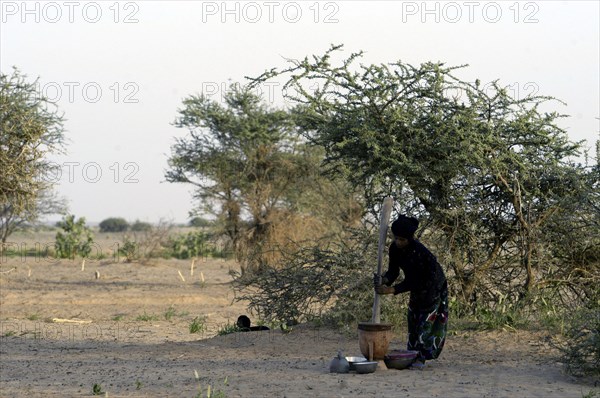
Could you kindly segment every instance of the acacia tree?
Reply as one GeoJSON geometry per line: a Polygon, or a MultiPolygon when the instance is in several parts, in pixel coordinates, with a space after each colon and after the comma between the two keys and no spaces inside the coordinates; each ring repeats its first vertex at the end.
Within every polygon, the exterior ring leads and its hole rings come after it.
{"type": "MultiPolygon", "coordinates": [[[[335,174],[344,176],[354,185],[362,188],[369,212],[376,216],[383,197],[392,194],[397,200],[396,210],[411,213],[425,220],[431,244],[438,246],[439,255],[452,272],[455,294],[467,302],[497,302],[499,297],[515,294],[516,300],[524,297],[547,278],[556,262],[547,262],[551,247],[565,243],[550,240],[546,228],[550,221],[572,208],[573,203],[583,204],[593,191],[589,184],[590,169],[569,160],[580,154],[580,145],[569,141],[565,131],[557,125],[563,114],[541,112],[539,107],[550,105],[554,98],[540,96],[514,99],[497,81],[487,90],[478,81],[471,83],[459,80],[455,74],[461,67],[448,67],[440,63],[425,63],[417,67],[400,62],[383,65],[356,65],[362,53],[356,53],[334,66],[332,59],[341,46],[334,46],[323,55],[292,62],[291,66],[281,70],[273,69],[253,80],[255,84],[274,78],[284,78],[287,100],[297,103],[296,112],[308,140],[325,148],[325,165],[335,174]]],[[[579,211],[589,214],[590,208],[582,205],[579,211]]],[[[597,271],[592,280],[599,280],[597,271]]]]}
{"type": "Polygon", "coordinates": [[[178,138],[173,146],[166,177],[168,181],[194,184],[196,191],[195,195],[204,211],[215,214],[239,258],[248,253],[246,248],[262,250],[276,223],[283,224],[291,222],[291,214],[316,209],[316,204],[308,204],[304,199],[318,191],[324,184],[319,184],[317,167],[321,159],[318,152],[302,142],[292,115],[286,111],[269,108],[248,88],[233,83],[224,97],[224,105],[202,95],[195,95],[185,98],[174,126],[189,129],[189,136],[178,138]]]}
{"type": "Polygon", "coordinates": [[[49,167],[48,154],[62,151],[64,140],[63,116],[59,114],[54,104],[37,92],[35,82],[30,82],[15,68],[11,75],[0,73],[0,171],[0,237],[3,243],[18,223],[34,221],[41,214],[51,214],[63,209],[64,203],[51,198],[51,182],[44,180],[44,174],[49,167]]]}

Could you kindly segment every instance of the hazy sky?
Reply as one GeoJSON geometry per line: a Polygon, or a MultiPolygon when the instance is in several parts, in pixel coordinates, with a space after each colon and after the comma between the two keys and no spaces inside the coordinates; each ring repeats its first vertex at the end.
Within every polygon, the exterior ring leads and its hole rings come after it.
{"type": "MultiPolygon", "coordinates": [[[[219,100],[227,81],[242,81],[245,76],[255,76],[267,69],[286,66],[285,58],[297,59],[324,52],[332,43],[345,45],[345,54],[364,49],[363,63],[442,61],[450,65],[469,64],[458,76],[466,80],[480,79],[483,83],[498,79],[520,97],[533,93],[556,96],[568,105],[555,104],[555,110],[572,116],[562,122],[573,140],[587,139],[590,148],[598,137],[600,106],[599,58],[600,14],[599,1],[458,1],[454,2],[418,1],[259,1],[253,2],[231,1],[91,1],[0,1],[0,69],[7,74],[14,65],[32,79],[39,77],[39,91],[57,102],[66,117],[67,155],[53,158],[61,167],[61,175],[47,176],[59,181],[58,192],[68,198],[71,212],[95,223],[111,216],[155,222],[162,217],[185,223],[192,208],[191,187],[163,182],[173,138],[188,133],[171,125],[184,97],[201,91],[219,100]]],[[[266,100],[282,105],[281,90],[265,88],[266,100]]]]}

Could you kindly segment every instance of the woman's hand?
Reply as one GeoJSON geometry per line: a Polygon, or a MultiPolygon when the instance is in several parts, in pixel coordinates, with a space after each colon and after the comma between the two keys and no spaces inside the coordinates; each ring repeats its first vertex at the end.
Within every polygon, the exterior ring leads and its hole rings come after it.
{"type": "Polygon", "coordinates": [[[393,294],[396,292],[395,291],[394,287],[383,285],[378,285],[380,286],[375,286],[375,290],[378,294],[383,295],[389,294],[393,294]]]}
{"type": "Polygon", "coordinates": [[[373,283],[375,288],[381,285],[387,285],[388,283],[388,279],[383,276],[379,274],[375,273],[374,274],[373,279],[373,283]]]}

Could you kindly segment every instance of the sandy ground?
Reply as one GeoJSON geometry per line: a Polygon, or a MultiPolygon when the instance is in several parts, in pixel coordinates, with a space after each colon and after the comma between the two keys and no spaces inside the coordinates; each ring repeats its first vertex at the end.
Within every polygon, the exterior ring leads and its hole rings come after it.
{"type": "MultiPolygon", "coordinates": [[[[189,261],[162,261],[152,265],[113,263],[106,261],[88,262],[82,272],[80,262],[8,258],[0,266],[0,397],[72,397],[91,396],[96,383],[108,397],[206,397],[209,385],[213,397],[529,397],[584,397],[596,388],[564,373],[544,334],[528,332],[452,332],[440,359],[429,362],[425,371],[387,370],[382,362],[374,374],[331,374],[328,370],[330,360],[340,348],[347,355],[359,355],[358,337],[308,325],[298,325],[289,334],[276,330],[216,336],[217,331],[247,312],[244,303],[234,302],[229,271],[237,267],[235,263],[218,260],[198,261],[192,277],[189,261]],[[197,316],[205,319],[203,333],[191,334],[188,327],[197,316]],[[95,279],[95,271],[100,272],[100,279],[95,279]],[[78,321],[82,323],[68,323],[63,320],[78,321]]],[[[406,336],[398,335],[389,348],[404,348],[406,336]]]]}

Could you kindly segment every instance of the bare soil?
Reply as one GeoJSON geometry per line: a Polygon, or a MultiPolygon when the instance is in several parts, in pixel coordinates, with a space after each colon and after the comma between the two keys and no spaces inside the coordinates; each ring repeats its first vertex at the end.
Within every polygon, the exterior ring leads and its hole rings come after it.
{"type": "MultiPolygon", "coordinates": [[[[93,387],[101,395],[113,397],[207,397],[209,385],[213,397],[509,397],[581,397],[593,391],[593,386],[566,375],[544,333],[523,331],[509,332],[451,332],[444,351],[438,360],[429,362],[423,371],[387,370],[382,362],[374,374],[329,374],[329,363],[339,348],[347,355],[360,355],[357,336],[309,325],[297,325],[289,334],[277,329],[217,336],[217,332],[247,312],[246,303],[234,301],[230,270],[237,270],[237,264],[220,260],[199,260],[191,276],[189,260],[161,260],[152,265],[88,261],[82,271],[80,261],[52,261],[29,258],[3,258],[0,270],[0,397],[70,397],[93,396],[93,387]],[[189,333],[193,319],[205,327],[200,333],[189,333]]],[[[405,335],[397,335],[390,348],[404,348],[405,335]]]]}

